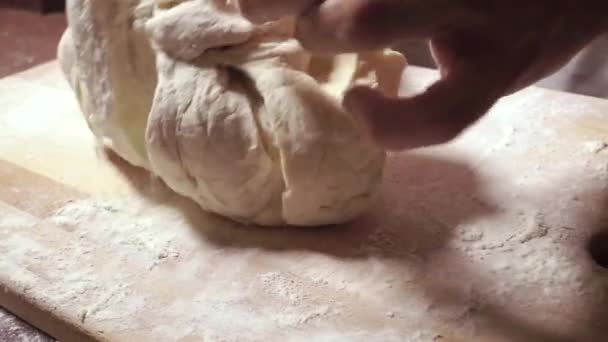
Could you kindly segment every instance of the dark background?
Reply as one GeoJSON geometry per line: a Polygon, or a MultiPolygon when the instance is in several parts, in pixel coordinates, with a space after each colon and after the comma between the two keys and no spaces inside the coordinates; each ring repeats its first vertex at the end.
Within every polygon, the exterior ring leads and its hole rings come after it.
{"type": "Polygon", "coordinates": [[[56,58],[57,50],[57,45],[62,34],[66,27],[66,21],[63,12],[64,0],[0,0],[0,78],[29,68],[56,58]],[[56,10],[48,10],[54,8],[56,10]]]}
{"type": "Polygon", "coordinates": [[[48,13],[53,11],[62,10],[65,6],[65,0],[0,0],[0,7],[21,9],[38,12],[39,13],[48,13]]]}

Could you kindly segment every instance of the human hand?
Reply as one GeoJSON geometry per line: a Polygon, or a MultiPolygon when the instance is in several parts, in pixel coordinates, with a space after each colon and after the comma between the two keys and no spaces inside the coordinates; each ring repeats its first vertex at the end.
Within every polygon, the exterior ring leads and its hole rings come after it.
{"type": "Polygon", "coordinates": [[[344,104],[363,125],[374,140],[386,149],[396,150],[444,143],[454,138],[478,119],[501,97],[529,85],[554,72],[562,66],[595,37],[608,29],[608,0],[522,0],[500,1],[472,0],[326,0],[308,7],[299,7],[297,38],[309,49],[324,53],[357,52],[385,47],[405,38],[417,38],[430,39],[432,51],[441,71],[441,79],[422,94],[409,98],[388,98],[368,88],[354,88],[345,96],[344,104]]]}
{"type": "Polygon", "coordinates": [[[246,18],[255,23],[260,23],[277,20],[287,16],[297,16],[309,9],[310,9],[322,2],[318,0],[227,0],[236,2],[241,12],[246,18]]]}

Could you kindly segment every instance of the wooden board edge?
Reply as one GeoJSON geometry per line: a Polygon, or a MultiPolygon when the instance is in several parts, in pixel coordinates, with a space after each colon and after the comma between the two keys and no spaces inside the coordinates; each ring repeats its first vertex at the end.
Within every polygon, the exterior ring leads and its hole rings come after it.
{"type": "Polygon", "coordinates": [[[16,316],[25,321],[54,338],[62,342],[100,342],[105,341],[94,336],[77,326],[69,323],[70,321],[59,316],[50,308],[42,306],[38,303],[34,303],[25,296],[19,294],[11,288],[5,285],[0,291],[0,302],[4,308],[16,316]]]}

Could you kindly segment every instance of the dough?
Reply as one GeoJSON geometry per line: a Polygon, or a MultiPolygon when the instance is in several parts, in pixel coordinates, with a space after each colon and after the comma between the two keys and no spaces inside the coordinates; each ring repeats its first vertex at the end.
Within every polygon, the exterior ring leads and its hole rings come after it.
{"type": "Polygon", "coordinates": [[[381,181],[385,154],[365,138],[339,102],[347,88],[360,81],[377,87],[388,95],[396,96],[405,62],[403,55],[389,50],[331,57],[313,56],[303,49],[293,37],[295,22],[291,16],[255,25],[241,14],[237,3],[230,0],[67,0],[68,27],[60,43],[59,58],[65,74],[76,95],[90,128],[100,142],[134,165],[146,168],[159,177],[174,191],[195,201],[204,209],[241,222],[272,226],[281,225],[313,226],[346,222],[361,214],[372,202],[381,181]]]}

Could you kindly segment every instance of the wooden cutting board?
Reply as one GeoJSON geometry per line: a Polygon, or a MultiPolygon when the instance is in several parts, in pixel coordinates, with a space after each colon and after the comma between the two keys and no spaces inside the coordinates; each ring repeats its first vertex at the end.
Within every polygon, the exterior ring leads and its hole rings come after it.
{"type": "MultiPolygon", "coordinates": [[[[307,229],[245,227],[200,211],[193,203],[174,195],[150,175],[94,148],[93,140],[55,61],[0,81],[0,304],[62,341],[570,341],[601,341],[608,332],[608,244],[600,233],[607,230],[608,164],[608,101],[532,88],[504,99],[483,120],[450,145],[390,155],[382,198],[370,213],[348,226],[307,229]]],[[[404,93],[417,92],[437,77],[433,71],[411,67],[404,77],[404,93]]]]}

